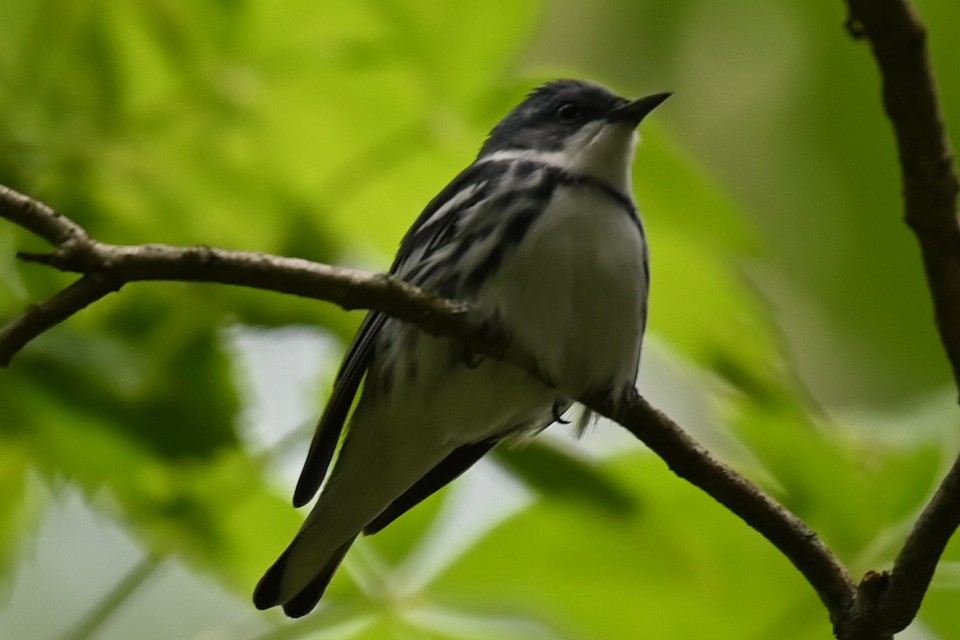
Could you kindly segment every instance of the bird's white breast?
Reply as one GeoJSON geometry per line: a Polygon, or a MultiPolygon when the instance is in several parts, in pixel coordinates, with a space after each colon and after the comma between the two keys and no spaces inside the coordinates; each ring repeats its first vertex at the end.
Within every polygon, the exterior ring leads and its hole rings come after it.
{"type": "Polygon", "coordinates": [[[645,317],[647,278],[645,271],[645,242],[638,223],[620,202],[598,189],[580,186],[561,186],[556,190],[545,213],[541,214],[518,249],[507,259],[499,273],[478,296],[477,306],[497,311],[504,325],[510,328],[516,340],[541,358],[541,366],[561,392],[574,398],[584,391],[614,386],[618,392],[635,381],[645,317]]]}

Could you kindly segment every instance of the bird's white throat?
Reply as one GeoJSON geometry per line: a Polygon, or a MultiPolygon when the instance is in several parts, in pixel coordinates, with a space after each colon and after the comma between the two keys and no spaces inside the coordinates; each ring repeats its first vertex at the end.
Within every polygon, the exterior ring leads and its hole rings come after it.
{"type": "Polygon", "coordinates": [[[627,196],[632,194],[631,166],[639,137],[634,126],[627,123],[596,121],[585,125],[575,134],[569,138],[562,149],[554,151],[542,151],[527,149],[512,149],[497,151],[481,158],[480,162],[524,160],[555,167],[575,175],[584,175],[600,180],[627,196]]]}

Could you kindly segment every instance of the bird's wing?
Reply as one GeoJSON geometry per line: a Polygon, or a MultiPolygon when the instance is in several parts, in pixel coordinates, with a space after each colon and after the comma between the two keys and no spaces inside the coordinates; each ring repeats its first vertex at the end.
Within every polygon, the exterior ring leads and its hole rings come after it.
{"type": "Polygon", "coordinates": [[[395,500],[371,522],[363,528],[364,535],[370,535],[378,532],[409,510],[463,473],[494,447],[500,440],[496,438],[462,446],[455,450],[423,476],[395,500]]]}
{"type": "Polygon", "coordinates": [[[311,611],[319,601],[356,536],[349,539],[334,551],[326,563],[316,574],[312,581],[292,598],[282,600],[281,592],[283,581],[292,547],[288,548],[268,570],[258,583],[254,593],[254,604],[260,609],[266,609],[281,603],[286,615],[293,618],[302,617],[311,611]]]}
{"type": "Polygon", "coordinates": [[[402,240],[397,256],[390,271],[402,276],[410,264],[417,262],[428,256],[456,229],[456,225],[460,220],[459,214],[482,203],[500,169],[494,162],[479,162],[471,165],[465,169],[431,200],[415,221],[402,240]]]}
{"type": "MultiPolygon", "coordinates": [[[[387,319],[383,313],[371,312],[366,316],[346,354],[335,381],[333,393],[325,408],[316,430],[293,497],[293,504],[299,508],[311,500],[325,478],[355,395],[372,359],[377,335],[387,319]]],[[[390,273],[406,280],[416,280],[416,266],[424,261],[454,228],[458,219],[457,212],[474,207],[485,195],[491,169],[482,163],[472,165],[463,171],[426,206],[404,238],[390,273]]]]}
{"type": "Polygon", "coordinates": [[[342,431],[347,416],[358,388],[372,357],[375,338],[387,317],[379,312],[371,312],[366,316],[346,354],[336,378],[332,395],[325,408],[313,437],[310,448],[294,493],[293,504],[299,508],[310,501],[324,480],[342,431]]]}

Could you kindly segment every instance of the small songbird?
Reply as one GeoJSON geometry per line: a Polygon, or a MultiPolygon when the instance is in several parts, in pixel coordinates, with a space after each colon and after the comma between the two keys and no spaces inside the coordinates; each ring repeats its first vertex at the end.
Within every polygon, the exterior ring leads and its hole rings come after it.
{"type": "Polygon", "coordinates": [[[373,311],[367,315],[347,352],[315,434],[293,498],[294,506],[306,505],[322,485],[321,495],[293,541],[255,587],[254,604],[261,609],[281,605],[288,616],[299,617],[313,610],[357,535],[377,532],[469,468],[499,442],[532,436],[560,418],[576,398],[588,393],[607,393],[618,399],[635,384],[647,314],[649,275],[647,242],[631,189],[631,168],[640,120],[671,95],[665,92],[629,101],[601,86],[578,80],[556,80],[536,88],[493,129],[476,159],[428,204],[402,240],[390,274],[436,295],[466,302],[536,358],[540,377],[493,358],[478,358],[454,341],[427,335],[413,326],[373,311]],[[323,484],[355,396],[366,378],[330,478],[323,484]]]}

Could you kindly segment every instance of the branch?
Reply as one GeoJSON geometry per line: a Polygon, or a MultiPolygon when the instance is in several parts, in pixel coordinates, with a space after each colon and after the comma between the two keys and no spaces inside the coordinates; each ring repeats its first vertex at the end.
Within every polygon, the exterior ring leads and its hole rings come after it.
{"type": "Polygon", "coordinates": [[[859,34],[868,39],[881,72],[883,102],[895,132],[904,189],[905,219],[914,231],[920,243],[927,276],[935,307],[937,323],[956,380],[960,385],[960,227],[957,223],[957,196],[960,186],[953,164],[954,158],[938,102],[935,82],[926,47],[927,31],[907,0],[847,0],[859,34]]]}
{"type": "MultiPolygon", "coordinates": [[[[22,259],[85,275],[76,283],[41,304],[31,307],[0,331],[0,356],[6,353],[6,360],[25,346],[29,340],[125,283],[149,280],[211,282],[251,287],[333,302],[347,309],[364,308],[380,311],[409,322],[430,333],[460,340],[475,351],[512,362],[539,377],[534,358],[460,304],[432,296],[413,286],[386,275],[376,275],[297,259],[203,247],[180,247],[161,245],[120,246],[101,243],[90,238],[82,229],[53,210],[9,189],[0,188],[0,215],[56,244],[54,251],[47,254],[20,254],[22,259]]],[[[677,425],[634,392],[623,398],[612,399],[603,395],[578,399],[591,409],[621,424],[662,458],[673,471],[715,498],[774,544],[789,559],[814,587],[836,623],[851,606],[856,590],[848,574],[815,532],[766,493],[710,454],[677,425]]]]}
{"type": "MultiPolygon", "coordinates": [[[[855,38],[867,37],[881,73],[883,102],[895,133],[904,188],[905,220],[917,235],[935,311],[937,326],[956,381],[960,386],[960,226],[957,219],[957,197],[960,186],[953,162],[953,155],[938,102],[935,83],[926,46],[926,29],[908,0],[846,0],[851,14],[847,24],[855,38]]],[[[960,462],[959,458],[911,531],[889,574],[869,574],[861,585],[856,617],[874,618],[886,632],[893,633],[903,629],[915,618],[947,542],[960,525],[960,462]]]]}
{"type": "Polygon", "coordinates": [[[391,277],[297,259],[252,252],[232,251],[201,246],[183,247],[156,244],[123,246],[100,243],[85,236],[72,238],[48,254],[19,253],[23,261],[45,264],[62,271],[88,274],[71,288],[66,289],[40,304],[34,305],[0,331],[0,366],[5,366],[31,339],[124,284],[139,281],[209,282],[256,288],[333,302],[346,309],[375,309],[417,325],[432,334],[473,334],[481,329],[462,305],[434,297],[391,277]]]}
{"type": "Polygon", "coordinates": [[[678,425],[633,391],[621,407],[601,396],[580,399],[584,404],[621,425],[661,457],[676,474],[703,490],[738,516],[777,547],[816,589],[835,626],[846,614],[854,601],[855,589],[846,570],[815,532],[794,514],[704,448],[678,425]]]}
{"type": "Polygon", "coordinates": [[[123,576],[77,623],[62,636],[60,640],[88,640],[97,636],[99,632],[112,616],[119,610],[154,576],[161,565],[158,559],[148,555],[142,559],[123,576]]]}
{"type": "Polygon", "coordinates": [[[0,216],[7,219],[46,240],[52,245],[59,246],[74,238],[84,238],[88,235],[79,225],[42,203],[0,184],[0,216]]]}

